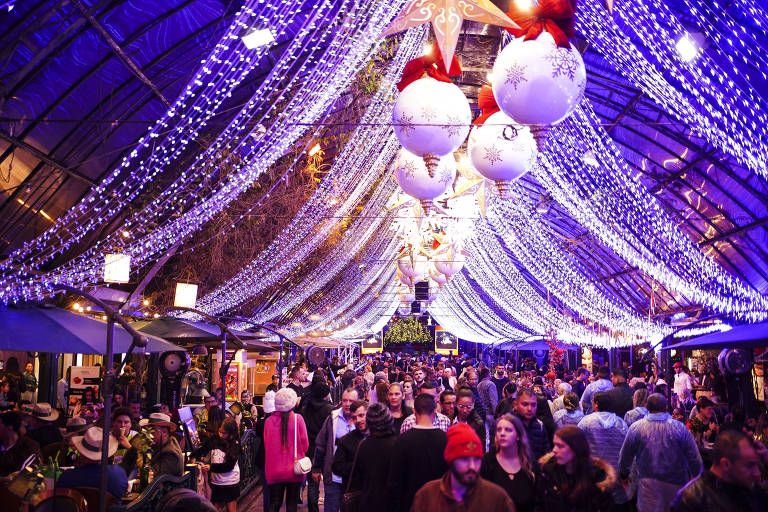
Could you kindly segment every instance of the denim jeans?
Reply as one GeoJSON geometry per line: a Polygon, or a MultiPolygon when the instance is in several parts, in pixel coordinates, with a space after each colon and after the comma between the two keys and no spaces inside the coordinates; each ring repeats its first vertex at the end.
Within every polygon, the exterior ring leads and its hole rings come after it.
{"type": "Polygon", "coordinates": [[[338,512],[340,511],[343,492],[342,483],[326,482],[324,479],[324,488],[325,492],[324,503],[324,512],[338,512]]]}
{"type": "Polygon", "coordinates": [[[319,508],[320,484],[313,479],[311,474],[309,474],[307,480],[307,502],[308,512],[319,512],[319,508]]]}

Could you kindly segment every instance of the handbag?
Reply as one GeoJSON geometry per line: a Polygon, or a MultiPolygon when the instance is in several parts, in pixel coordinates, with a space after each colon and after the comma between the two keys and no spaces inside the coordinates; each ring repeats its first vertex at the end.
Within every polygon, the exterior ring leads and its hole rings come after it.
{"type": "Polygon", "coordinates": [[[342,497],[341,508],[341,512],[356,512],[359,510],[362,491],[359,490],[350,492],[349,490],[351,485],[353,475],[360,447],[364,441],[364,440],[359,443],[355,452],[351,469],[345,492],[342,497]]]}
{"type": "Polygon", "coordinates": [[[294,475],[304,475],[308,474],[311,470],[312,466],[312,462],[310,458],[306,456],[298,459],[297,452],[297,428],[298,422],[296,413],[294,413],[295,424],[294,429],[294,475]]]}

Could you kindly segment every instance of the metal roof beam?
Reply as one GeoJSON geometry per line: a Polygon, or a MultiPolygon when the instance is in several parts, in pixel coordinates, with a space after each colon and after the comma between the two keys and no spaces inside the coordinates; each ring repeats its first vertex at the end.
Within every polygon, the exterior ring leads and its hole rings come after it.
{"type": "Polygon", "coordinates": [[[699,246],[705,246],[713,244],[717,242],[725,240],[731,237],[745,232],[752,229],[768,224],[768,217],[762,217],[746,225],[737,228],[730,231],[719,234],[711,238],[699,242],[699,246]]]}

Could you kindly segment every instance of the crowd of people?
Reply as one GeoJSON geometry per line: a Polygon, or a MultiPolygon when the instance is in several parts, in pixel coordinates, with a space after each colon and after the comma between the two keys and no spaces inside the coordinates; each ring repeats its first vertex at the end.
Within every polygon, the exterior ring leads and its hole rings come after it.
{"type": "MultiPolygon", "coordinates": [[[[386,354],[366,357],[353,366],[333,359],[317,369],[303,362],[288,369],[282,388],[276,375],[258,406],[246,389],[237,403],[221,409],[221,388],[206,398],[194,416],[202,437],[198,448],[185,447],[176,411],[157,403],[143,419],[141,403],[119,392],[113,408],[108,492],[117,499],[125,494],[129,480],[148,467],[155,475],[180,475],[184,470],[184,450],[208,476],[210,501],[221,510],[237,510],[243,452],[239,442],[245,419],[259,441],[254,463],[262,471],[264,510],[296,510],[302,501],[310,512],[375,511],[620,511],[767,510],[768,414],[750,419],[739,406],[725,412],[708,392],[695,397],[701,383],[678,362],[671,388],[655,371],[636,375],[627,368],[600,367],[593,373],[582,367],[573,371],[498,364],[490,366],[469,357],[436,357],[386,354]],[[143,460],[148,447],[152,458],[143,460]]],[[[95,481],[101,455],[100,408],[87,406],[99,398],[85,395],[63,426],[59,411],[45,403],[28,404],[18,393],[19,403],[0,415],[0,478],[17,470],[32,453],[43,459],[53,446],[73,448],[76,458],[59,479],[58,486],[77,488],[95,481]]]]}

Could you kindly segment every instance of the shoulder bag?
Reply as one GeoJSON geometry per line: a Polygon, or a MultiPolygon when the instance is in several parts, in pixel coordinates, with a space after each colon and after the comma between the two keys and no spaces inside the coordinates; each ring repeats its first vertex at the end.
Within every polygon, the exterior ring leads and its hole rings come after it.
{"type": "Polygon", "coordinates": [[[360,490],[350,492],[350,489],[360,447],[365,440],[364,438],[358,445],[356,449],[345,492],[342,497],[341,512],[358,512],[360,505],[360,500],[362,491],[360,490]]]}
{"type": "Polygon", "coordinates": [[[294,418],[295,422],[294,429],[294,475],[304,475],[308,474],[311,470],[312,466],[312,462],[310,458],[306,456],[298,459],[297,450],[297,440],[298,420],[297,415],[298,414],[294,413],[294,418]]]}

